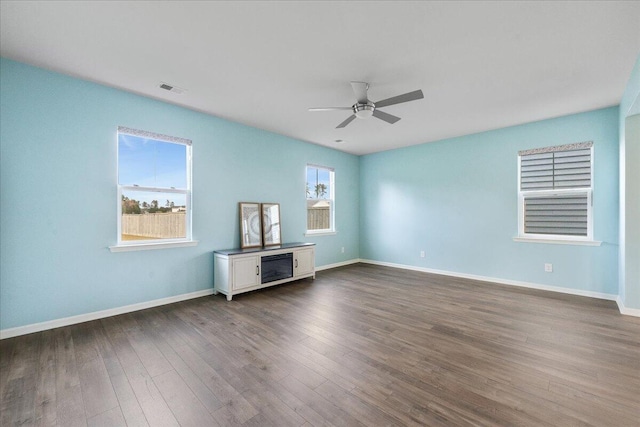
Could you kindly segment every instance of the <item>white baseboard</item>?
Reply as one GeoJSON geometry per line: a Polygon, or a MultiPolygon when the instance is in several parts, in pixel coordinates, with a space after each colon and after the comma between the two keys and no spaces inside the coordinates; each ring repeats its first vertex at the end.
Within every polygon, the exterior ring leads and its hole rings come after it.
{"type": "Polygon", "coordinates": [[[616,301],[618,297],[617,295],[590,291],[580,290],[569,288],[552,286],[526,282],[482,276],[420,267],[371,260],[361,259],[360,262],[365,263],[390,267],[416,271],[441,275],[470,279],[487,282],[522,287],[561,293],[583,296],[600,299],[616,301]]]}
{"type": "MultiPolygon", "coordinates": [[[[123,314],[154,307],[164,305],[213,294],[213,288],[204,290],[150,301],[104,310],[48,321],[17,327],[0,330],[0,340],[56,328],[123,314]]],[[[320,271],[358,263],[360,259],[355,259],[342,262],[316,267],[316,271],[320,271]]]]}
{"type": "Polygon", "coordinates": [[[626,315],[638,317],[640,317],[640,309],[630,308],[625,307],[623,302],[620,298],[619,295],[616,299],[616,302],[618,306],[620,313],[626,315]]]}
{"type": "Polygon", "coordinates": [[[99,319],[140,310],[164,305],[213,294],[213,289],[207,289],[199,291],[135,304],[104,310],[58,319],[12,328],[0,330],[0,339],[4,339],[75,324],[99,319]]]}
{"type": "MultiPolygon", "coordinates": [[[[5,329],[0,330],[0,340],[56,328],[104,318],[154,307],[164,305],[213,294],[213,289],[209,289],[190,293],[125,306],[89,313],[58,319],[18,327],[5,329]]],[[[358,263],[360,259],[355,259],[342,262],[316,267],[316,271],[320,271],[358,263]]]]}
{"type": "MultiPolygon", "coordinates": [[[[626,308],[621,299],[617,295],[560,287],[489,277],[447,271],[386,262],[363,259],[353,259],[337,263],[316,267],[316,271],[321,271],[358,263],[363,263],[448,276],[501,284],[549,291],[601,299],[616,301],[620,312],[625,315],[640,317],[640,309],[626,308]]],[[[4,339],[27,334],[85,322],[154,307],[164,305],[213,294],[213,288],[189,293],[115,308],[28,325],[0,330],[0,339],[4,339]]]]}
{"type": "Polygon", "coordinates": [[[323,266],[316,266],[315,271],[320,271],[344,266],[354,264],[361,262],[361,260],[359,259],[351,259],[353,260],[349,260],[337,263],[325,265],[323,266]]]}

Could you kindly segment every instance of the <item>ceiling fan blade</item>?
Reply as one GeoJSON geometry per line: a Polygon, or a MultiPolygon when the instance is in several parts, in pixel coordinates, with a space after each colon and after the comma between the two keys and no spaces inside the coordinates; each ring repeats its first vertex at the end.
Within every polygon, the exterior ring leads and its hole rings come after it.
{"type": "Polygon", "coordinates": [[[355,114],[353,115],[352,115],[336,127],[337,128],[343,128],[347,126],[350,123],[356,118],[355,114]]]}
{"type": "Polygon", "coordinates": [[[344,110],[352,110],[352,107],[320,107],[316,108],[310,108],[307,110],[312,111],[325,111],[344,110]]]}
{"type": "Polygon", "coordinates": [[[424,98],[424,96],[421,90],[418,90],[411,92],[400,95],[382,100],[375,103],[376,108],[379,108],[397,104],[407,102],[424,98]]]}
{"type": "Polygon", "coordinates": [[[369,86],[367,82],[361,82],[353,81],[349,83],[351,83],[352,87],[357,99],[357,102],[361,104],[366,104],[368,101],[367,95],[367,91],[369,86]]]}
{"type": "Polygon", "coordinates": [[[373,112],[373,116],[384,121],[388,123],[393,124],[400,120],[400,118],[396,116],[386,113],[381,111],[376,108],[373,112]]]}

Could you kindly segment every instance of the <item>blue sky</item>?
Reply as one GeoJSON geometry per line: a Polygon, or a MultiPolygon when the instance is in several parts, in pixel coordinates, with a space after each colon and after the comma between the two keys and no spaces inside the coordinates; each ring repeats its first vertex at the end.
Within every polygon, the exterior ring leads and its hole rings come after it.
{"type": "Polygon", "coordinates": [[[315,198],[314,190],[316,185],[321,183],[326,185],[327,190],[327,194],[324,195],[323,198],[330,198],[330,170],[308,166],[307,169],[307,177],[306,177],[309,190],[311,194],[308,196],[311,198],[315,198]]]}
{"type": "MultiPolygon", "coordinates": [[[[137,185],[143,187],[187,189],[187,146],[180,144],[161,141],[125,134],[118,134],[118,181],[120,185],[137,185]]],[[[186,201],[185,196],[181,194],[156,192],[124,191],[124,195],[135,200],[144,201],[158,200],[160,206],[165,206],[166,200],[173,201],[175,205],[184,205],[186,201]]]]}

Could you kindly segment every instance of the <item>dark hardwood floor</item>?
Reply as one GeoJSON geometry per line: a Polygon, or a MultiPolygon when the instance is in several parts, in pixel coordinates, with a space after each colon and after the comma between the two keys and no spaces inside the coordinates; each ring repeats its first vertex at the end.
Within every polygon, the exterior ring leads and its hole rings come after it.
{"type": "Polygon", "coordinates": [[[640,319],[621,315],[612,302],[361,264],[319,272],[315,281],[308,279],[235,297],[231,303],[218,295],[0,341],[1,426],[23,425],[94,426],[217,426],[419,425],[424,426],[640,426],[640,319]]]}

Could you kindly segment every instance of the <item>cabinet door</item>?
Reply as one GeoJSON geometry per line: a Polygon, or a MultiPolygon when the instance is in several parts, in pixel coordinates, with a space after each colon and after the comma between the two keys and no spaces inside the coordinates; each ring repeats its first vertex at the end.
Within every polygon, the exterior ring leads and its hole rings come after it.
{"type": "Polygon", "coordinates": [[[259,257],[252,256],[248,257],[234,258],[232,262],[233,277],[232,281],[234,290],[236,290],[253,286],[260,284],[260,269],[258,261],[259,257]]]}
{"type": "Polygon", "coordinates": [[[298,250],[294,251],[294,276],[306,275],[314,273],[315,266],[314,253],[314,248],[298,250]]]}

